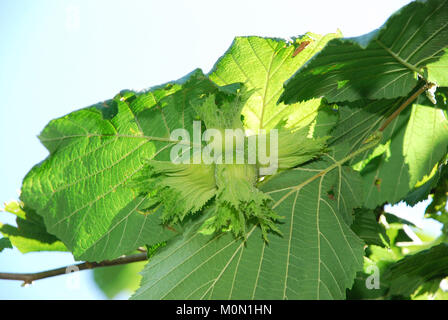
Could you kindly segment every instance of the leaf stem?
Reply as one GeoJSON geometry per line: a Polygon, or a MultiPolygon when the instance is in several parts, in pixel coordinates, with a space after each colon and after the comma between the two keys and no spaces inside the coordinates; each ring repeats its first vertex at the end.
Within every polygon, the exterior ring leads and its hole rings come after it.
{"type": "Polygon", "coordinates": [[[370,136],[363,142],[364,146],[353,152],[342,159],[333,163],[333,164],[329,166],[310,178],[303,182],[298,185],[290,187],[291,190],[287,193],[274,204],[272,208],[274,209],[294,192],[295,192],[318,178],[323,176],[334,169],[342,165],[349,160],[355,157],[361,153],[375,146],[381,140],[382,134],[381,132],[375,132],[370,136]]]}
{"type": "Polygon", "coordinates": [[[415,66],[409,63],[405,60],[395,53],[381,42],[380,40],[376,40],[377,43],[387,52],[400,63],[409,69],[417,73],[417,74],[423,78],[425,78],[424,77],[421,71],[415,66]]]}
{"type": "Polygon", "coordinates": [[[104,267],[120,265],[143,261],[147,260],[147,252],[143,253],[126,256],[121,257],[114,260],[108,260],[100,262],[85,262],[74,265],[64,267],[41,272],[33,273],[0,273],[0,279],[7,280],[15,280],[24,281],[23,285],[30,284],[34,281],[42,279],[56,276],[70,273],[74,271],[79,271],[104,267]]]}
{"type": "Polygon", "coordinates": [[[407,100],[402,103],[399,108],[386,119],[383,124],[379,129],[379,131],[383,132],[386,128],[403,110],[417,98],[417,97],[428,89],[435,85],[432,83],[427,83],[424,85],[407,99],[407,100]]]}

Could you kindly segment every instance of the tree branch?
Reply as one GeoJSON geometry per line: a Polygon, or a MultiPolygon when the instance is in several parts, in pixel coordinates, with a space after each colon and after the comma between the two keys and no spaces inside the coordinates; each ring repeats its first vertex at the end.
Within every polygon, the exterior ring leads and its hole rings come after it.
{"type": "Polygon", "coordinates": [[[121,257],[114,260],[108,260],[100,262],[86,262],[64,267],[46,271],[34,273],[0,273],[0,279],[9,280],[15,280],[24,281],[23,285],[30,284],[34,281],[42,279],[56,276],[70,273],[75,271],[79,271],[103,267],[113,266],[126,264],[143,261],[147,260],[147,253],[140,253],[137,254],[126,256],[121,257]]]}
{"type": "Polygon", "coordinates": [[[380,128],[379,131],[384,131],[387,126],[403,111],[406,107],[414,101],[417,97],[428,89],[429,89],[435,84],[429,83],[427,83],[424,85],[407,99],[398,109],[385,120],[383,124],[380,128]]]}

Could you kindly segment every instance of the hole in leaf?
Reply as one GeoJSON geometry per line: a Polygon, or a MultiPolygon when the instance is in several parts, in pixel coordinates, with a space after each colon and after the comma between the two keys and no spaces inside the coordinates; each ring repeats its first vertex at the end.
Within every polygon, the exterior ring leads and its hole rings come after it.
{"type": "Polygon", "coordinates": [[[332,186],[332,189],[327,192],[327,195],[329,199],[334,200],[335,198],[335,194],[332,186]]]}
{"type": "Polygon", "coordinates": [[[378,179],[375,179],[374,184],[377,188],[379,192],[380,190],[382,180],[380,178],[376,178],[378,179]]]}

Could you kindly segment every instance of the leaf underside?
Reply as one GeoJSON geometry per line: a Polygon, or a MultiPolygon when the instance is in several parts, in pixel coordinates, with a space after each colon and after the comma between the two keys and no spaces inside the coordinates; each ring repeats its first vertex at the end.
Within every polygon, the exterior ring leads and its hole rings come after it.
{"type": "Polygon", "coordinates": [[[211,237],[196,234],[176,240],[151,260],[142,273],[143,277],[141,286],[133,297],[135,299],[172,299],[178,297],[186,299],[344,299],[345,289],[351,286],[356,272],[362,268],[363,243],[350,229],[353,208],[359,205],[355,191],[360,189],[360,181],[356,173],[347,167],[337,166],[327,174],[322,172],[334,162],[334,157],[330,156],[325,160],[285,172],[268,181],[261,189],[274,199],[274,208],[283,218],[279,227],[283,237],[271,235],[268,244],[261,239],[259,227],[254,226],[248,231],[246,243],[227,234],[222,234],[211,237]],[[322,175],[310,181],[317,173],[322,175]]]}
{"type": "Polygon", "coordinates": [[[24,180],[21,199],[44,217],[48,231],[62,240],[77,258],[92,261],[97,261],[114,258],[143,245],[157,243],[173,237],[177,233],[162,226],[160,220],[160,207],[149,214],[142,214],[140,209],[145,208],[149,196],[143,196],[135,192],[129,183],[140,171],[145,169],[149,160],[169,160],[169,149],[174,143],[170,138],[170,130],[184,128],[191,131],[194,114],[189,104],[200,95],[217,90],[217,86],[208,80],[200,71],[196,71],[183,81],[140,93],[124,92],[113,99],[72,113],[64,117],[51,121],[39,137],[50,152],[49,158],[34,168],[24,180]]]}
{"type": "Polygon", "coordinates": [[[353,101],[361,99],[389,99],[407,95],[417,84],[417,74],[441,85],[446,85],[446,75],[440,72],[440,68],[447,63],[436,63],[442,57],[446,61],[446,48],[448,44],[448,1],[430,0],[425,2],[415,1],[397,12],[380,28],[361,37],[353,38],[334,39],[318,54],[285,83],[285,91],[279,100],[288,104],[316,97],[324,96],[329,102],[348,101],[353,101]]]}

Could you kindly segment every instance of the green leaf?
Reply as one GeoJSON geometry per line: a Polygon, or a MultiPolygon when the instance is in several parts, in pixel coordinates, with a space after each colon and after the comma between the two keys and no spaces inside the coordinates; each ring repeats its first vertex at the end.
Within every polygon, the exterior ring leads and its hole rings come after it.
{"type": "Polygon", "coordinates": [[[295,111],[301,114],[300,107],[308,108],[307,117],[300,116],[300,121],[291,122],[291,125],[302,127],[306,126],[312,122],[316,116],[316,112],[321,103],[319,98],[304,104],[289,106],[276,103],[283,89],[282,85],[293,73],[318,51],[322,49],[329,40],[341,36],[337,34],[330,34],[323,36],[310,33],[293,40],[292,45],[284,40],[275,38],[249,37],[237,37],[227,52],[218,61],[210,74],[210,79],[214,81],[221,86],[241,81],[250,90],[256,90],[242,111],[245,127],[257,133],[261,129],[271,129],[295,111]],[[299,54],[293,55],[302,43],[302,48],[307,41],[308,43],[299,54]]]}
{"type": "Polygon", "coordinates": [[[428,71],[429,75],[428,76],[428,81],[429,81],[436,84],[440,87],[448,87],[448,48],[445,48],[443,54],[439,60],[430,64],[426,67],[428,71]]]}
{"type": "Polygon", "coordinates": [[[443,63],[436,64],[444,53],[448,44],[448,24],[446,18],[448,14],[448,1],[430,0],[424,2],[420,1],[415,1],[404,7],[390,17],[382,27],[368,34],[354,38],[334,39],[285,83],[285,90],[279,101],[289,104],[313,98],[324,96],[329,102],[346,101],[353,101],[361,99],[368,99],[393,98],[407,95],[417,84],[418,76],[437,83],[441,85],[445,83],[447,70],[443,63]]]}
{"type": "Polygon", "coordinates": [[[0,251],[1,253],[4,249],[8,248],[12,249],[13,248],[11,243],[9,239],[7,238],[0,238],[0,251]]]}
{"type": "MultiPolygon", "coordinates": [[[[330,145],[348,144],[350,146],[347,150],[347,155],[361,148],[367,138],[378,130],[382,123],[387,117],[389,113],[398,107],[400,101],[388,100],[381,100],[375,101],[361,100],[355,102],[342,104],[338,106],[339,119],[336,125],[331,132],[332,136],[329,141],[330,145]]],[[[375,154],[375,152],[369,149],[362,153],[357,157],[351,159],[349,163],[353,165],[360,161],[368,158],[371,153],[375,154]]],[[[391,134],[390,130],[386,130],[383,134],[382,141],[389,141],[391,134]]]]}
{"type": "MultiPolygon", "coordinates": [[[[386,219],[388,224],[392,224],[407,225],[414,227],[417,227],[413,223],[405,219],[397,217],[396,215],[390,213],[384,212],[384,215],[386,219]]],[[[408,239],[410,239],[409,237],[408,239]]]]}
{"type": "Polygon", "coordinates": [[[413,241],[404,230],[403,226],[406,225],[416,228],[416,226],[411,222],[388,213],[383,213],[387,223],[387,230],[386,230],[391,246],[399,242],[411,242],[413,241]]]}
{"type": "Polygon", "coordinates": [[[445,166],[439,166],[439,168],[432,173],[427,177],[423,178],[424,182],[420,182],[416,185],[414,189],[409,192],[406,196],[404,200],[408,205],[413,206],[417,204],[418,202],[422,201],[427,200],[432,190],[439,182],[442,176],[442,172],[447,170],[445,166]]]}
{"type": "MultiPolygon", "coordinates": [[[[349,162],[356,170],[361,171],[365,181],[365,190],[364,195],[369,197],[367,206],[373,208],[388,201],[395,202],[399,201],[418,186],[434,172],[436,164],[446,153],[448,123],[444,112],[445,102],[438,94],[435,107],[425,96],[420,96],[415,104],[407,107],[384,131],[381,143],[375,149],[366,151],[353,158],[349,162]],[[387,189],[382,192],[382,185],[387,189]]],[[[341,104],[338,109],[339,113],[339,121],[331,133],[333,137],[329,140],[330,145],[336,146],[342,143],[349,144],[348,154],[361,148],[366,138],[375,132],[389,115],[401,105],[405,98],[391,100],[378,100],[374,101],[362,100],[341,104]]],[[[443,95],[447,88],[440,88],[438,92],[443,95]]],[[[415,192],[414,197],[418,196],[419,192],[415,192]]],[[[425,193],[421,187],[419,191],[425,193]]],[[[429,183],[426,187],[430,187],[429,183]]]]}
{"type": "Polygon", "coordinates": [[[112,299],[121,293],[132,294],[139,286],[141,278],[139,274],[147,262],[141,262],[94,269],[93,272],[94,281],[106,296],[107,298],[112,299]]]}
{"type": "Polygon", "coordinates": [[[149,195],[142,195],[134,191],[129,182],[145,168],[149,160],[169,160],[170,148],[179,141],[170,139],[170,133],[173,129],[184,128],[191,132],[195,115],[191,106],[201,95],[215,92],[219,89],[198,70],[187,77],[176,82],[138,93],[124,91],[113,99],[75,112],[50,122],[41,134],[40,139],[50,152],[50,156],[43,162],[34,167],[24,179],[21,198],[40,215],[44,218],[48,231],[61,239],[77,259],[96,261],[115,258],[140,246],[164,241],[177,233],[161,226],[160,215],[160,208],[150,213],[141,214],[151,200],[149,195]]]}
{"type": "Polygon", "coordinates": [[[364,183],[365,207],[373,208],[386,202],[393,204],[404,198],[425,175],[429,175],[437,163],[446,153],[448,145],[448,121],[444,112],[440,109],[429,106],[426,97],[420,96],[416,103],[400,114],[388,128],[393,133],[392,138],[381,154],[370,160],[368,164],[361,171],[364,183]]]}
{"type": "Polygon", "coordinates": [[[297,168],[286,171],[267,180],[261,189],[273,198],[275,212],[285,217],[278,226],[283,236],[271,235],[267,244],[261,237],[261,230],[256,225],[249,228],[244,241],[234,237],[229,233],[207,236],[194,232],[203,223],[200,221],[181,237],[171,242],[151,260],[142,272],[143,277],[141,287],[134,295],[134,299],[338,299],[344,298],[346,289],[352,285],[356,272],[362,268],[363,244],[350,228],[353,208],[359,205],[360,180],[356,173],[349,168],[341,165],[345,160],[335,162],[333,155],[327,155],[325,159],[297,168]]]}
{"type": "Polygon", "coordinates": [[[390,289],[389,294],[393,296],[396,295],[409,296],[415,292],[420,286],[428,282],[439,282],[444,278],[448,276],[448,244],[443,243],[428,249],[405,257],[389,267],[383,278],[385,281],[389,282],[390,289]]]}
{"type": "MultiPolygon", "coordinates": [[[[412,296],[412,300],[444,300],[444,301],[448,300],[448,293],[445,289],[445,291],[440,288],[440,284],[438,284],[436,290],[432,292],[430,292],[423,290],[419,292],[419,290],[417,290],[417,294],[412,296]]],[[[435,283],[432,285],[435,286],[435,283]]],[[[421,289],[425,289],[427,288],[423,288],[421,289]]]]}
{"type": "Polygon", "coordinates": [[[42,217],[36,214],[34,210],[25,207],[20,203],[16,201],[5,203],[4,211],[11,213],[17,216],[16,221],[17,227],[7,224],[0,224],[0,233],[9,238],[10,243],[21,252],[24,253],[39,251],[67,251],[66,247],[58,238],[53,235],[48,233],[44,224],[42,217]]]}
{"type": "MultiPolygon", "coordinates": [[[[337,106],[327,105],[322,99],[321,106],[317,110],[317,114],[315,120],[311,125],[311,136],[316,138],[321,137],[330,137],[331,130],[333,130],[339,119],[339,114],[336,109],[337,106]]],[[[296,112],[293,112],[288,118],[288,122],[292,117],[296,116],[296,112]]],[[[296,127],[287,123],[286,127],[291,128],[296,127]]],[[[302,103],[301,105],[306,104],[302,103]]],[[[302,108],[299,109],[302,110],[302,108]]]]}
{"type": "Polygon", "coordinates": [[[444,230],[448,229],[448,212],[447,208],[448,186],[448,168],[445,164],[440,171],[440,179],[434,187],[433,193],[431,197],[431,202],[428,206],[425,211],[425,218],[431,218],[436,220],[443,224],[444,224],[444,230]]]}
{"type": "Polygon", "coordinates": [[[355,218],[354,222],[351,227],[358,237],[360,237],[366,244],[370,245],[385,246],[389,240],[384,227],[376,221],[374,212],[375,211],[363,208],[355,210],[355,218]]]}
{"type": "Polygon", "coordinates": [[[378,263],[366,257],[364,259],[364,270],[358,273],[351,289],[347,290],[347,300],[366,300],[364,299],[373,300],[377,300],[382,298],[386,295],[388,288],[385,283],[381,279],[381,270],[380,274],[376,274],[379,276],[379,288],[372,287],[368,288],[367,284],[371,284],[373,280],[372,277],[373,273],[377,271],[378,263]]]}

